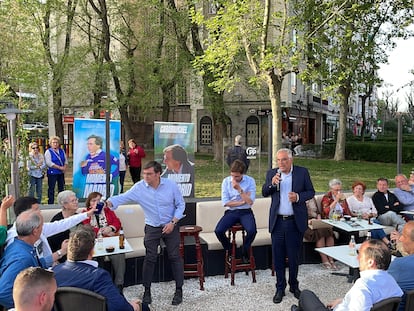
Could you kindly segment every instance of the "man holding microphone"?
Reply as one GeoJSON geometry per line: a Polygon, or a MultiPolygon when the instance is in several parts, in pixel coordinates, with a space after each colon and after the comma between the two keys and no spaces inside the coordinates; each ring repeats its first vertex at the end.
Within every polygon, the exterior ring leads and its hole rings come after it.
{"type": "Polygon", "coordinates": [[[273,303],[280,303],[285,295],[285,289],[287,284],[285,274],[285,268],[286,258],[288,258],[290,292],[294,294],[295,298],[299,299],[300,293],[297,277],[298,275],[299,255],[302,249],[303,237],[304,233],[308,226],[308,219],[306,201],[314,197],[315,192],[307,169],[303,167],[293,165],[293,160],[292,151],[286,148],[278,149],[277,156],[277,160],[278,168],[270,169],[267,173],[265,182],[262,188],[262,195],[265,197],[271,196],[271,203],[269,219],[269,232],[271,233],[273,262],[276,273],[276,293],[273,298],[273,303]]]}

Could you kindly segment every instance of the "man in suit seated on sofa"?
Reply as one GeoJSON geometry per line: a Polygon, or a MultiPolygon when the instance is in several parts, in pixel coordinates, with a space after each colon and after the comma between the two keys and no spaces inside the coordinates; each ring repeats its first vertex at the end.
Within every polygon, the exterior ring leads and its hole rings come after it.
{"type": "MultiPolygon", "coordinates": [[[[108,311],[136,311],[140,310],[138,301],[132,301],[128,302],[123,295],[122,296],[114,283],[110,275],[106,270],[98,267],[98,263],[92,259],[94,250],[95,238],[95,234],[91,226],[81,226],[74,231],[71,235],[68,245],[67,261],[54,267],[55,276],[58,287],[67,286],[82,288],[98,293],[106,298],[108,311]]],[[[143,305],[141,310],[149,310],[148,306],[143,305]]]]}

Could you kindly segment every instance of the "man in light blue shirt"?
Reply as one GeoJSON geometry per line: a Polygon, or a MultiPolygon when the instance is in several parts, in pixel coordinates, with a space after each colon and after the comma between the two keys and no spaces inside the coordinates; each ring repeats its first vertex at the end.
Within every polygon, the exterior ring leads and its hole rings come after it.
{"type": "Polygon", "coordinates": [[[407,211],[414,211],[414,186],[409,185],[408,180],[406,176],[402,174],[398,174],[395,178],[396,187],[397,187],[394,192],[398,199],[403,205],[404,210],[407,211]]]}
{"type": "Polygon", "coordinates": [[[183,261],[180,256],[179,250],[180,238],[179,228],[176,223],[182,218],[185,207],[185,202],[177,184],[173,181],[166,178],[159,177],[162,171],[161,164],[155,161],[149,161],[143,168],[143,180],[135,183],[133,187],[125,193],[109,198],[106,203],[112,209],[116,209],[119,205],[129,203],[136,203],[140,204],[144,212],[145,218],[145,232],[144,243],[146,250],[146,254],[143,265],[143,284],[145,288],[143,299],[144,303],[150,304],[152,300],[150,288],[157,259],[157,251],[161,237],[166,245],[168,256],[171,263],[173,275],[176,283],[176,290],[172,302],[173,306],[182,303],[182,288],[184,277],[183,261]]]}
{"type": "Polygon", "coordinates": [[[225,232],[232,226],[237,223],[240,223],[246,231],[247,235],[243,245],[242,254],[242,261],[246,264],[249,260],[249,249],[256,235],[257,231],[255,219],[251,207],[254,203],[256,192],[256,186],[255,181],[252,177],[243,174],[245,171],[245,164],[240,160],[236,160],[231,164],[230,171],[230,175],[223,180],[222,185],[222,203],[226,210],[224,215],[219,221],[216,227],[215,232],[216,236],[223,246],[225,251],[231,251],[231,244],[225,232]]]}

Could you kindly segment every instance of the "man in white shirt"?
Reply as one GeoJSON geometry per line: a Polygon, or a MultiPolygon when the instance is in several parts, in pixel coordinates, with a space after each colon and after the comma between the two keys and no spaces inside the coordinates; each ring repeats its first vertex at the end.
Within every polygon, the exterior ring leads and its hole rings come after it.
{"type": "Polygon", "coordinates": [[[299,299],[299,306],[292,305],[291,311],[316,311],[320,310],[349,311],[369,311],[374,304],[388,298],[395,297],[401,297],[403,292],[394,279],[387,271],[391,261],[391,254],[389,249],[385,243],[379,240],[372,239],[364,242],[360,247],[358,257],[360,268],[360,277],[348,292],[343,299],[337,299],[329,303],[325,306],[313,292],[309,290],[303,290],[299,299]]]}
{"type": "MultiPolygon", "coordinates": [[[[47,267],[53,266],[53,263],[58,261],[62,256],[66,255],[67,249],[67,241],[64,241],[60,249],[53,253],[48,242],[47,238],[61,232],[69,229],[85,220],[92,215],[96,209],[95,207],[87,212],[77,214],[59,221],[53,222],[48,222],[43,224],[43,229],[39,239],[35,245],[39,258],[44,258],[47,267]]],[[[31,197],[21,197],[14,202],[14,210],[16,217],[24,211],[31,209],[34,210],[40,210],[39,204],[35,198],[31,197]]],[[[6,242],[6,247],[13,243],[14,239],[17,235],[15,224],[8,230],[6,242]]]]}

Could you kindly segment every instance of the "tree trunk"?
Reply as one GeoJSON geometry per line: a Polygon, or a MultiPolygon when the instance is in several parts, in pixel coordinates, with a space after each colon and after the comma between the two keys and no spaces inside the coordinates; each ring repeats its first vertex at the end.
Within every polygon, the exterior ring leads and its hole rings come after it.
{"type": "Polygon", "coordinates": [[[365,137],[366,121],[366,111],[365,104],[368,97],[366,94],[362,96],[361,97],[361,101],[362,105],[361,115],[362,121],[360,137],[361,135],[361,141],[363,142],[365,141],[365,137]]]}
{"type": "Polygon", "coordinates": [[[214,160],[220,162],[223,160],[223,139],[227,137],[227,133],[226,129],[229,119],[225,112],[224,101],[223,96],[223,92],[218,93],[212,89],[209,84],[213,79],[207,72],[203,80],[204,106],[208,108],[211,113],[213,121],[213,146],[214,160]]]}
{"type": "Polygon", "coordinates": [[[351,87],[340,86],[339,91],[342,102],[340,105],[339,122],[339,127],[338,131],[335,151],[334,160],[337,161],[341,161],[345,160],[346,131],[347,125],[348,101],[350,93],[351,87]]]}
{"type": "Polygon", "coordinates": [[[272,168],[277,167],[277,161],[276,154],[279,149],[282,148],[282,116],[281,101],[280,97],[283,77],[278,76],[272,71],[266,74],[266,81],[268,86],[269,98],[271,103],[272,115],[272,168]]]}
{"type": "Polygon", "coordinates": [[[53,77],[52,85],[53,103],[53,110],[55,125],[55,135],[59,137],[60,137],[62,145],[64,142],[64,132],[63,128],[62,107],[62,89],[61,82],[59,78],[53,77]]]}

